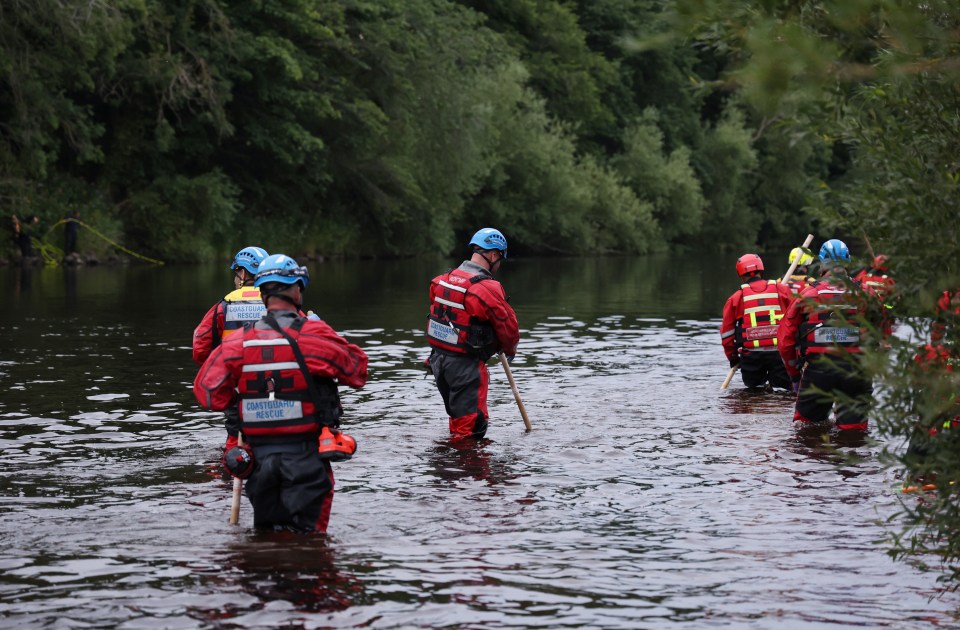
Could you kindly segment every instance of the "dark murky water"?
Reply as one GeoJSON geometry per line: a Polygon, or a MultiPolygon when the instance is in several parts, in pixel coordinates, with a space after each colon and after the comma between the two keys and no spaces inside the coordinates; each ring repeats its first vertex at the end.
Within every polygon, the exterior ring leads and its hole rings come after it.
{"type": "Polygon", "coordinates": [[[0,291],[7,311],[0,328],[0,625],[11,627],[373,627],[808,628],[859,627],[922,628],[955,626],[956,595],[937,596],[935,576],[887,559],[880,522],[897,510],[896,479],[877,462],[878,444],[846,444],[834,449],[797,436],[791,423],[792,400],[784,394],[749,395],[738,381],[725,393],[719,389],[727,368],[718,339],[720,307],[735,285],[730,261],[650,258],[630,260],[519,260],[503,273],[524,333],[514,372],[535,430],[527,435],[502,370],[491,365],[491,429],[479,446],[461,447],[448,443],[442,402],[420,368],[428,280],[443,264],[411,261],[315,264],[306,302],[370,355],[371,380],[365,389],[344,394],[345,427],[360,443],[356,458],[336,466],[338,488],[328,539],[255,534],[245,502],[239,527],[227,525],[231,484],[220,468],[221,417],[196,408],[189,387],[195,372],[189,349],[191,331],[206,309],[230,287],[224,269],[0,269],[0,291]]]}

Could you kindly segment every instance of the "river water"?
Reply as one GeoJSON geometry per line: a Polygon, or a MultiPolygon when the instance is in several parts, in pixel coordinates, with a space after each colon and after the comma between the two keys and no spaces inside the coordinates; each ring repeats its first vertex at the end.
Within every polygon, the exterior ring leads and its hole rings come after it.
{"type": "Polygon", "coordinates": [[[886,557],[883,522],[899,509],[896,475],[877,461],[884,437],[839,445],[797,435],[791,421],[792,401],[786,393],[750,394],[739,381],[720,391],[727,368],[718,335],[721,304],[736,287],[731,257],[515,260],[501,274],[521,323],[522,341],[513,371],[534,428],[527,434],[504,373],[491,363],[489,439],[467,447],[450,444],[441,399],[419,365],[427,353],[423,338],[428,279],[455,261],[330,262],[313,264],[305,303],[370,355],[368,387],[344,391],[344,428],[360,445],[353,460],[335,465],[337,491],[328,538],[255,533],[245,500],[237,527],[228,524],[231,485],[219,462],[224,435],[220,415],[199,410],[189,388],[196,371],[190,356],[190,335],[206,309],[231,287],[225,266],[0,270],[0,291],[7,313],[0,324],[0,625],[7,627],[155,628],[305,627],[730,628],[956,627],[957,596],[940,592],[935,577],[886,557]]]}

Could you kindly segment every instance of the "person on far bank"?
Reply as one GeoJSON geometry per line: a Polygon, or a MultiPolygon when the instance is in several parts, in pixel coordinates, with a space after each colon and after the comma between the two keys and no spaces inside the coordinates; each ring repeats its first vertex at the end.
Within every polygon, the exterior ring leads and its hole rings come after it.
{"type": "Polygon", "coordinates": [[[250,246],[239,250],[234,257],[230,267],[233,273],[234,289],[210,308],[194,331],[192,348],[194,361],[201,366],[212,351],[230,334],[242,328],[245,322],[256,322],[264,315],[265,310],[259,289],[253,286],[260,263],[269,255],[262,247],[250,246]]]}
{"type": "Polygon", "coordinates": [[[261,261],[254,285],[260,290],[267,313],[256,323],[245,325],[241,332],[231,335],[215,348],[201,368],[192,388],[201,407],[217,411],[238,407],[244,444],[228,437],[223,460],[233,476],[246,479],[245,492],[253,508],[255,528],[312,533],[326,533],[334,492],[334,477],[330,462],[351,458],[357,447],[353,438],[339,431],[342,410],[337,385],[361,388],[366,384],[368,359],[364,351],[339,335],[326,322],[301,315],[303,292],[309,284],[309,271],[284,254],[274,254],[261,261]]]}
{"type": "Polygon", "coordinates": [[[35,214],[25,221],[18,221],[18,227],[16,231],[18,244],[21,252],[21,260],[28,261],[34,257],[32,237],[39,223],[39,219],[35,214]]]}
{"type": "Polygon", "coordinates": [[[788,286],[794,296],[798,295],[801,291],[812,284],[816,279],[810,275],[810,266],[814,261],[814,256],[812,251],[807,248],[795,247],[790,253],[788,257],[788,264],[792,265],[795,260],[798,261],[793,273],[789,278],[784,278],[781,281],[788,286]]]}
{"type": "Polygon", "coordinates": [[[507,256],[507,241],[502,233],[492,228],[483,228],[475,233],[468,244],[472,256],[455,269],[439,275],[431,281],[429,294],[430,304],[426,335],[432,351],[426,362],[433,375],[449,418],[449,429],[454,439],[483,438],[487,430],[489,414],[487,403],[489,377],[486,361],[501,351],[510,361],[516,353],[519,341],[519,329],[516,314],[507,301],[503,286],[493,278],[507,256]]]}
{"type": "Polygon", "coordinates": [[[869,400],[872,394],[872,384],[858,360],[864,332],[860,324],[866,313],[865,296],[851,292],[856,287],[849,276],[850,254],[847,245],[839,239],[830,239],[823,244],[819,251],[822,278],[802,291],[781,321],[778,334],[778,348],[797,395],[794,418],[796,422],[806,424],[827,422],[836,405],[836,425],[839,430],[865,431],[868,427],[869,400]]]}
{"type": "Polygon", "coordinates": [[[78,209],[73,209],[66,214],[64,218],[65,222],[64,229],[64,255],[68,256],[76,252],[77,241],[79,228],[79,222],[80,213],[78,209]]]}
{"type": "Polygon", "coordinates": [[[768,382],[771,387],[790,389],[790,381],[777,351],[777,326],[793,299],[789,288],[783,282],[763,279],[764,264],[757,254],[747,253],[736,261],[736,270],[742,281],[741,287],[729,297],[724,305],[720,332],[723,348],[731,367],[739,366],[744,385],[750,389],[763,388],[768,382]]]}

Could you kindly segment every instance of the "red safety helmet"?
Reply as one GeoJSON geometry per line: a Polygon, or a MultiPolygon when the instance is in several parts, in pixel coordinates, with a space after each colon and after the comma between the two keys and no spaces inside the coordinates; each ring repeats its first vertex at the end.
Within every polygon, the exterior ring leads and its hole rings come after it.
{"type": "Polygon", "coordinates": [[[755,254],[745,254],[737,260],[736,267],[738,275],[742,277],[754,272],[762,272],[764,269],[763,263],[760,257],[755,254]]]}

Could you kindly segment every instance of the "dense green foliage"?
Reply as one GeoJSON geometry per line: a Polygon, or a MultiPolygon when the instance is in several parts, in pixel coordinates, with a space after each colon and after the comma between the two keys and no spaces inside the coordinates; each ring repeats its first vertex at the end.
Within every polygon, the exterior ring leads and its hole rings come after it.
{"type": "MultiPolygon", "coordinates": [[[[395,255],[456,251],[475,228],[492,224],[506,231],[514,251],[550,253],[640,253],[673,246],[753,247],[759,240],[791,242],[807,231],[806,196],[829,164],[829,145],[819,137],[789,138],[718,79],[730,56],[719,48],[664,38],[671,25],[664,3],[651,0],[501,0],[259,0],[234,4],[220,0],[0,1],[0,196],[6,213],[41,217],[41,234],[72,208],[80,208],[83,220],[129,248],[170,261],[206,260],[250,243],[297,253],[395,255]]],[[[83,237],[80,250],[107,252],[107,242],[83,237]]]]}
{"type": "MultiPolygon", "coordinates": [[[[890,338],[888,347],[867,353],[864,360],[875,381],[875,420],[890,445],[886,454],[908,483],[921,489],[921,495],[904,494],[902,514],[891,525],[891,554],[939,571],[950,588],[960,587],[960,435],[958,397],[960,389],[960,314],[934,307],[937,295],[960,288],[960,231],[956,226],[960,201],[960,5],[951,0],[911,3],[890,0],[812,0],[784,3],[719,0],[677,0],[677,31],[735,59],[724,78],[759,113],[798,139],[815,135],[830,143],[830,160],[816,149],[795,151],[795,159],[829,165],[834,175],[821,183],[813,200],[821,237],[844,236],[861,261],[876,253],[889,254],[901,297],[895,310],[911,333],[890,338]],[[932,339],[934,328],[943,336],[932,339]]],[[[785,190],[768,187],[764,195],[796,194],[802,185],[785,190]]],[[[773,150],[760,160],[783,160],[773,150]]]]}

